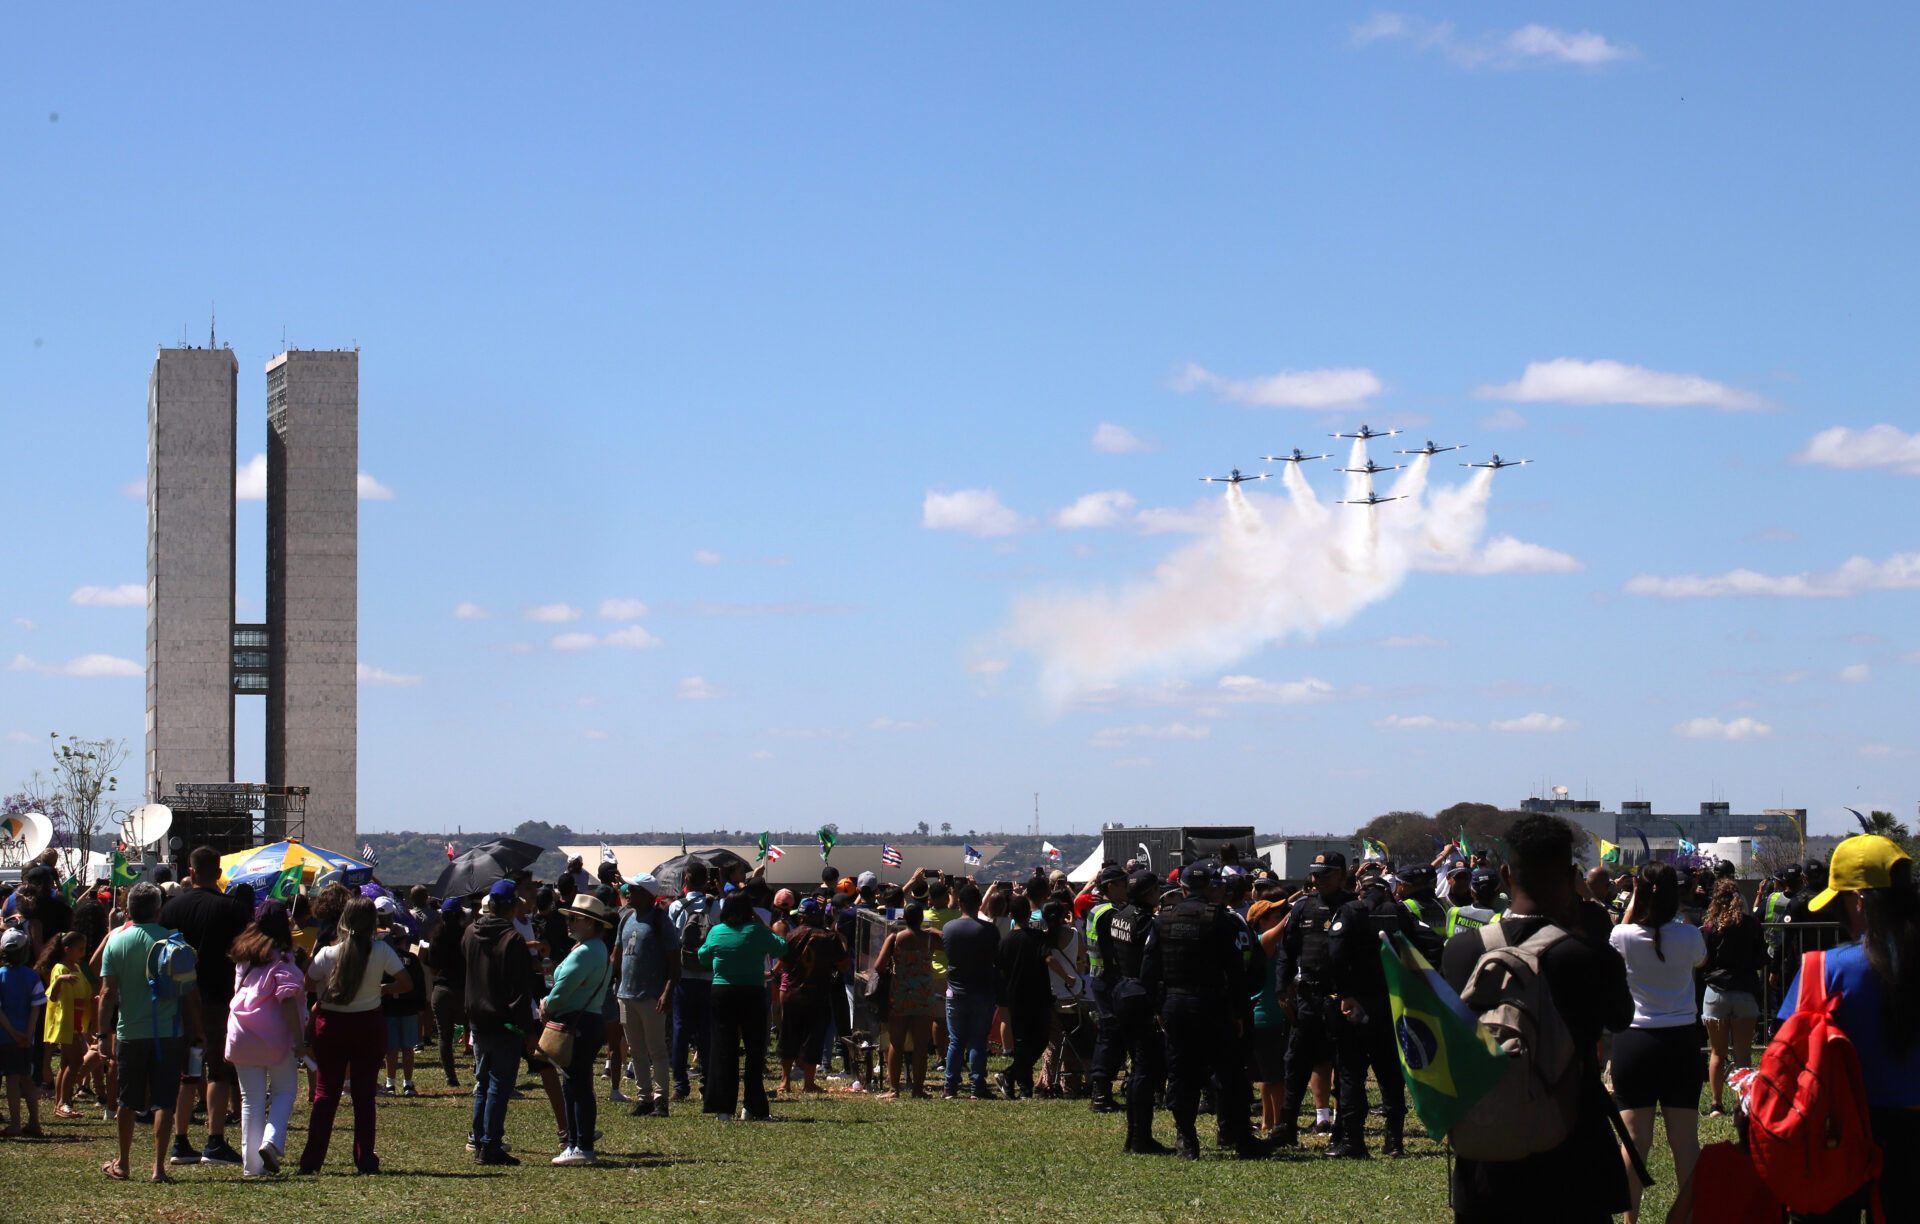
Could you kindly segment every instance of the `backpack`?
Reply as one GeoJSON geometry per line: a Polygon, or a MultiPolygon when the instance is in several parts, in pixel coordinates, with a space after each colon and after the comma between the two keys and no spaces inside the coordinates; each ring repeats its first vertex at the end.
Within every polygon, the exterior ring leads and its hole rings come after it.
{"type": "Polygon", "coordinates": [[[1506,923],[1493,923],[1481,929],[1483,951],[1460,997],[1511,1060],[1504,1077],[1462,1117],[1447,1136],[1460,1158],[1488,1162],[1515,1161],[1559,1147],[1572,1135],[1581,1098],[1578,1055],[1572,1035],[1552,998],[1540,966],[1546,952],[1569,934],[1558,926],[1546,925],[1518,946],[1507,942],[1506,923]]]}
{"type": "Polygon", "coordinates": [[[683,905],[685,923],[680,932],[680,957],[683,971],[698,974],[706,973],[708,968],[700,963],[698,953],[705,941],[714,921],[716,906],[710,900],[701,908],[696,910],[690,905],[683,905]]]}
{"type": "Polygon", "coordinates": [[[1760,1178],[1747,1148],[1724,1142],[1702,1147],[1692,1177],[1682,1186],[1665,1224],[1784,1224],[1787,1212],[1760,1178]]]}
{"type": "MultiPolygon", "coordinates": [[[[1882,1152],[1872,1139],[1858,1054],[1832,1016],[1842,997],[1826,990],[1824,952],[1813,951],[1803,957],[1796,1011],[1780,1028],[1765,1053],[1749,1094],[1749,1145],[1760,1176],[1784,1204],[1794,1212],[1812,1215],[1828,1212],[1868,1183],[1876,1183],[1882,1171],[1882,1152]]],[[[1874,1194],[1874,1219],[1882,1218],[1877,1183],[1874,1194]]]]}
{"type": "Polygon", "coordinates": [[[147,984],[155,1001],[180,1000],[193,987],[196,977],[196,958],[194,948],[179,931],[171,931],[164,939],[155,941],[150,947],[146,960],[147,984]]]}

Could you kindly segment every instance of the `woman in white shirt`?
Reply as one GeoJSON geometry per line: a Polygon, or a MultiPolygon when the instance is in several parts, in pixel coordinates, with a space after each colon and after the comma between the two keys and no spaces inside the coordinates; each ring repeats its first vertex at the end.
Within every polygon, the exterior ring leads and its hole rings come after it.
{"type": "MultiPolygon", "coordinates": [[[[1678,875],[1669,863],[1645,865],[1632,885],[1632,895],[1622,922],[1611,931],[1610,943],[1624,958],[1635,1011],[1631,1028],[1614,1036],[1610,1074],[1614,1103],[1644,1160],[1651,1145],[1656,1107],[1662,1115],[1674,1161],[1676,1184],[1686,1185],[1698,1155],[1698,1105],[1706,1074],[1694,976],[1707,960],[1706,944],[1700,930],[1676,920],[1681,899],[1678,875]]],[[[1633,1207],[1627,1214],[1629,1224],[1636,1222],[1642,1188],[1628,1163],[1633,1207]]]]}
{"type": "Polygon", "coordinates": [[[386,1047],[386,1023],[380,1005],[383,994],[405,994],[412,986],[398,954],[387,941],[374,939],[376,911],[373,900],[355,896],[340,916],[336,941],[316,954],[307,974],[308,985],[318,993],[311,1050],[318,1067],[307,1138],[298,1167],[302,1173],[316,1173],[324,1163],[344,1080],[350,1087],[354,1100],[354,1164],[360,1173],[378,1173],[379,1160],[375,1150],[375,1085],[386,1047]]]}

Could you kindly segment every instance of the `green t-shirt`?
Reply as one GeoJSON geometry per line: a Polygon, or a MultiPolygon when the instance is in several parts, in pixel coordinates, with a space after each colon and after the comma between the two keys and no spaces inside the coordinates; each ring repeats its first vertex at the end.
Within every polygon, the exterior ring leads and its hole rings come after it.
{"type": "Polygon", "coordinates": [[[760,985],[765,981],[766,957],[779,955],[786,949],[785,941],[759,922],[751,920],[743,926],[716,925],[711,928],[698,954],[700,962],[712,966],[714,986],[760,985]]]}
{"type": "Polygon", "coordinates": [[[102,954],[102,975],[114,978],[118,991],[118,1015],[116,1032],[121,1041],[182,1036],[179,999],[155,1000],[147,981],[147,960],[153,945],[166,939],[171,933],[167,927],[156,923],[128,926],[110,938],[102,954]]]}

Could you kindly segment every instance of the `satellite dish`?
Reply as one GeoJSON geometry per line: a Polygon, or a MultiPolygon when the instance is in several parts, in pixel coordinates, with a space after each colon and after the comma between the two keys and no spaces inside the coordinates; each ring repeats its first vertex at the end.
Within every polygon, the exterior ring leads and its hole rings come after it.
{"type": "Polygon", "coordinates": [[[1568,788],[1563,785],[1552,787],[1553,794],[1560,797],[1565,797],[1570,793],[1568,788]]]}
{"type": "Polygon", "coordinates": [[[172,824],[173,814],[170,808],[164,804],[150,803],[136,809],[127,816],[124,828],[128,843],[144,847],[153,845],[166,835],[172,824]]]}
{"type": "Polygon", "coordinates": [[[53,826],[49,818],[42,813],[34,811],[25,813],[20,818],[27,824],[23,834],[25,841],[24,860],[32,860],[44,852],[51,843],[53,835],[53,826]]]}

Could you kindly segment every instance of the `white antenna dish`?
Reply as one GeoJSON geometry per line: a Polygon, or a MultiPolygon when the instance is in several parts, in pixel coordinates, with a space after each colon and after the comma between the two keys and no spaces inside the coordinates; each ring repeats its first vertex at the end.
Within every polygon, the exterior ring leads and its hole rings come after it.
{"type": "Polygon", "coordinates": [[[49,818],[42,813],[35,811],[31,811],[23,814],[21,818],[26,824],[24,835],[25,843],[24,860],[30,861],[44,852],[51,843],[53,834],[53,826],[49,818]]]}
{"type": "Polygon", "coordinates": [[[1552,788],[1552,793],[1557,796],[1561,797],[1565,797],[1570,793],[1569,788],[1563,785],[1559,785],[1552,788]]]}
{"type": "Polygon", "coordinates": [[[173,822],[173,813],[166,804],[150,803],[136,809],[128,815],[124,827],[127,843],[143,847],[150,846],[165,837],[173,822]]]}

